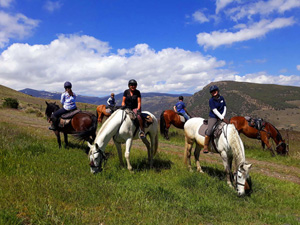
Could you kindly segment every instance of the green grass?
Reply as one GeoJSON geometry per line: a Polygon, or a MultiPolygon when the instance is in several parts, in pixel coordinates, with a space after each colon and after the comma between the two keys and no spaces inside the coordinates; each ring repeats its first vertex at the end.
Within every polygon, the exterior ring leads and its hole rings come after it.
{"type": "MultiPolygon", "coordinates": [[[[223,166],[205,162],[201,164],[206,174],[190,173],[182,162],[182,157],[174,155],[160,153],[155,157],[154,169],[149,170],[146,158],[147,152],[133,148],[131,152],[131,162],[135,173],[130,173],[127,169],[120,167],[115,147],[109,145],[106,150],[110,153],[109,158],[102,173],[95,175],[90,174],[87,156],[84,151],[84,145],[68,149],[58,149],[55,137],[42,135],[37,131],[1,122],[0,127],[0,150],[1,154],[0,165],[0,224],[150,224],[298,224],[300,219],[299,210],[300,189],[299,185],[264,176],[258,173],[251,173],[253,184],[253,193],[250,197],[238,198],[235,192],[226,185],[223,166]]],[[[178,141],[178,145],[182,142],[180,137],[178,141]]]]}

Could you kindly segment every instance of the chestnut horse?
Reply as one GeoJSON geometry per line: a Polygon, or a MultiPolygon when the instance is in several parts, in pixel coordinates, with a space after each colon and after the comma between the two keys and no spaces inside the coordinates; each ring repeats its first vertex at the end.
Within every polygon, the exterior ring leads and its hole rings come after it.
{"type": "Polygon", "coordinates": [[[173,125],[177,128],[183,129],[184,127],[185,122],[182,122],[180,117],[178,113],[177,113],[172,110],[166,110],[162,112],[160,118],[160,131],[161,135],[164,135],[164,138],[168,140],[169,140],[168,131],[171,125],[173,125]]]}
{"type": "MultiPolygon", "coordinates": [[[[54,131],[55,135],[56,135],[59,148],[61,148],[61,142],[60,133],[61,131],[64,135],[65,147],[69,146],[68,145],[68,139],[67,134],[71,134],[77,138],[79,140],[83,140],[88,141],[91,145],[95,139],[96,135],[97,125],[97,117],[93,114],[90,112],[84,111],[80,111],[72,117],[70,122],[64,125],[63,127],[59,126],[58,127],[56,131],[54,131]]],[[[52,113],[56,111],[60,108],[55,102],[53,103],[48,103],[46,100],[47,107],[45,113],[48,122],[50,122],[50,118],[52,113]]]]}
{"type": "Polygon", "coordinates": [[[255,128],[251,126],[249,126],[248,122],[244,117],[240,116],[238,116],[230,118],[230,123],[234,124],[239,133],[243,133],[246,136],[253,139],[258,139],[258,132],[260,135],[260,139],[262,143],[262,146],[264,149],[266,144],[271,153],[273,157],[275,153],[269,141],[270,138],[272,138],[276,144],[276,150],[277,154],[283,155],[287,155],[288,153],[288,149],[286,144],[278,130],[275,127],[275,126],[270,123],[265,121],[264,123],[265,123],[263,127],[260,131],[255,128]]]}
{"type": "Polygon", "coordinates": [[[107,105],[99,105],[96,109],[96,113],[98,120],[99,123],[103,123],[102,122],[104,118],[104,116],[108,117],[112,114],[111,113],[109,109],[107,111],[106,106],[107,105]]]}

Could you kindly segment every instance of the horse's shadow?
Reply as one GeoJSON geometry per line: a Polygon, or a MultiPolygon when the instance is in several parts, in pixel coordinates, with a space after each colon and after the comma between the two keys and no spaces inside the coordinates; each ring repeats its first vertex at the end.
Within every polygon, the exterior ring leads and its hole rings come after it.
{"type": "Polygon", "coordinates": [[[219,169],[206,166],[202,166],[201,169],[202,167],[203,172],[207,174],[212,177],[216,177],[220,180],[225,180],[226,178],[226,172],[223,170],[221,170],[219,169]]]}
{"type": "MultiPolygon", "coordinates": [[[[167,170],[171,169],[173,162],[170,160],[162,159],[158,157],[155,157],[153,160],[153,168],[151,168],[157,172],[161,172],[163,170],[167,170]]],[[[144,171],[149,170],[151,169],[147,158],[144,158],[143,160],[132,163],[133,170],[136,172],[140,172],[144,171]]]]}
{"type": "Polygon", "coordinates": [[[86,153],[87,155],[89,152],[89,148],[86,143],[87,142],[69,142],[67,147],[65,144],[64,147],[66,149],[74,148],[79,149],[86,153]]]}

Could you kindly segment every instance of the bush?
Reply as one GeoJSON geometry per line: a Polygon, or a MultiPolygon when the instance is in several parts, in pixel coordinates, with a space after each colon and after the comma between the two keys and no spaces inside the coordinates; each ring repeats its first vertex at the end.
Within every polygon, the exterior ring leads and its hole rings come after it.
{"type": "Polygon", "coordinates": [[[17,109],[19,105],[19,103],[17,99],[13,98],[5,98],[3,103],[3,107],[12,108],[13,108],[17,109]]]}

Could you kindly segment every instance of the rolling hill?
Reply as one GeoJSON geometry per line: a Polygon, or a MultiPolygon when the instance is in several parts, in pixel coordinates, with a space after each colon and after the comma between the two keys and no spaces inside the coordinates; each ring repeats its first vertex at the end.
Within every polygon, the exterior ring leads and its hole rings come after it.
{"type": "MultiPolygon", "coordinates": [[[[209,83],[200,91],[191,96],[185,96],[184,102],[186,103],[188,110],[192,116],[207,118],[209,110],[208,105],[208,101],[210,97],[209,91],[209,87],[213,84],[217,85],[220,89],[221,95],[225,98],[227,105],[227,118],[238,115],[245,116],[260,117],[270,122],[280,129],[288,129],[289,128],[300,131],[300,87],[276,85],[270,84],[260,84],[243,82],[225,81],[209,83]]],[[[20,92],[14,90],[0,85],[0,93],[1,97],[0,102],[1,105],[4,97],[16,97],[20,102],[21,108],[29,105],[42,108],[45,104],[45,99],[49,100],[54,99],[58,100],[61,94],[55,93],[37,91],[30,89],[25,89],[20,92]],[[38,97],[33,97],[35,95],[38,97]]],[[[177,95],[162,93],[143,93],[142,108],[153,113],[158,118],[162,111],[168,109],[172,109],[173,105],[179,100],[177,95]]],[[[98,98],[99,97],[78,96],[79,107],[83,109],[89,108],[92,111],[96,109],[96,105],[105,104],[108,97],[98,98]]],[[[116,97],[118,106],[121,102],[122,94],[117,94],[116,97]]]]}

